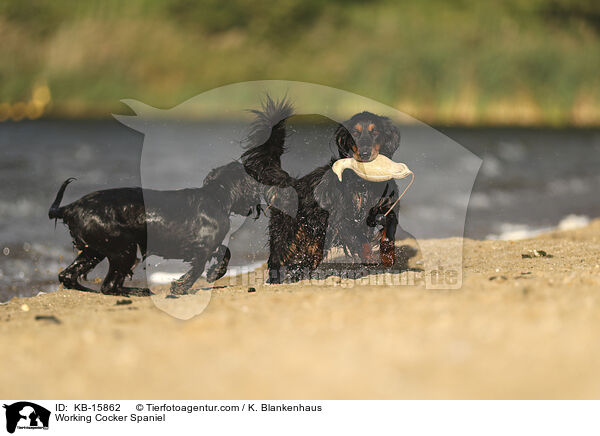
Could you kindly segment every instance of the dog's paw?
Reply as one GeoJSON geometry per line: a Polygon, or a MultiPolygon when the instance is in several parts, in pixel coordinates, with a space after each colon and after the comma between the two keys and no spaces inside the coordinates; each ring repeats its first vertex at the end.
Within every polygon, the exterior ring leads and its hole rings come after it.
{"type": "Polygon", "coordinates": [[[218,264],[211,267],[207,270],[207,282],[212,283],[221,278],[226,274],[227,270],[227,265],[222,265],[218,264]]]}
{"type": "Polygon", "coordinates": [[[173,281],[171,284],[170,291],[171,295],[186,295],[188,292],[188,287],[177,281],[173,281]]]}
{"type": "Polygon", "coordinates": [[[145,297],[154,295],[154,293],[148,288],[128,288],[128,292],[130,296],[132,296],[145,297]]]}

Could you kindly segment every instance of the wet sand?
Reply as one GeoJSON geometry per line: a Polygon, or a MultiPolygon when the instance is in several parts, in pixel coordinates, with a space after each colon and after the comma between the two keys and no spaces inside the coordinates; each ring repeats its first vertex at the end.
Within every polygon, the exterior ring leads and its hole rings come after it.
{"type": "MultiPolygon", "coordinates": [[[[411,286],[369,286],[336,277],[323,284],[256,285],[256,292],[248,292],[247,284],[214,289],[206,311],[186,322],[159,311],[151,298],[130,298],[131,304],[117,304],[122,298],[64,290],[25,299],[15,299],[0,307],[0,358],[3,370],[0,379],[0,398],[66,399],[213,399],[236,398],[254,399],[465,398],[600,398],[600,219],[582,229],[552,233],[522,241],[465,241],[463,288],[451,291],[427,291],[420,280],[411,286]],[[533,249],[545,251],[554,257],[521,258],[533,249]]],[[[188,299],[206,299],[207,292],[188,299]]]]}

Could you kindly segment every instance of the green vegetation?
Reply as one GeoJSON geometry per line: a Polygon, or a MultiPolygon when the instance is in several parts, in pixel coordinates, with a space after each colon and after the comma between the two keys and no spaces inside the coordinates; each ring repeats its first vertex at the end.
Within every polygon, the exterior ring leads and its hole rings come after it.
{"type": "Polygon", "coordinates": [[[596,0],[504,0],[481,2],[476,0],[362,1],[281,0],[274,2],[255,0],[171,0],[133,0],[126,2],[112,0],[77,2],[65,0],[3,0],[0,6],[0,104],[0,118],[20,118],[10,112],[16,103],[29,101],[36,88],[47,84],[52,99],[44,115],[67,117],[106,117],[112,112],[123,112],[119,99],[135,98],[157,107],[171,107],[203,91],[234,82],[267,79],[296,80],[323,84],[371,97],[425,121],[444,124],[600,125],[600,3],[596,0]]]}

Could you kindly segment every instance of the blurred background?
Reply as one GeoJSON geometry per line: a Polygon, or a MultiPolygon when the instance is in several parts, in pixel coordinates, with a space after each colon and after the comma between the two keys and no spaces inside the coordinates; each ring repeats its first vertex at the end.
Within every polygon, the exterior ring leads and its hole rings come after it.
{"type": "MultiPolygon", "coordinates": [[[[237,82],[271,79],[318,83],[371,98],[431,125],[484,160],[473,189],[466,218],[465,236],[481,239],[521,239],[550,229],[579,226],[600,215],[597,191],[600,186],[600,5],[597,0],[501,0],[481,3],[475,0],[371,1],[343,0],[280,0],[276,3],[252,0],[132,0],[128,1],[6,0],[0,1],[0,269],[0,300],[57,289],[56,273],[75,257],[67,229],[46,219],[48,208],[61,182],[71,176],[79,179],[68,188],[64,203],[101,188],[140,185],[140,159],[145,136],[117,122],[110,114],[132,114],[120,99],[134,99],[164,110],[211,89],[237,82]]],[[[219,135],[242,130],[239,120],[210,120],[206,114],[185,121],[190,140],[210,133],[218,145],[219,135]]],[[[188,157],[176,155],[165,142],[164,168],[182,167],[188,157]]],[[[431,216],[439,213],[439,202],[411,212],[431,216]]],[[[415,134],[408,125],[403,132],[404,143],[415,134]]],[[[255,108],[259,102],[248,99],[246,107],[255,108]]],[[[448,157],[447,166],[462,164],[448,157]]],[[[103,276],[102,267],[90,279],[103,276]]]]}
{"type": "Polygon", "coordinates": [[[297,80],[332,86],[373,98],[426,122],[442,125],[499,125],[587,126],[600,124],[600,2],[593,0],[500,0],[486,3],[473,0],[427,0],[423,1],[287,0],[272,2],[249,0],[133,0],[126,2],[111,0],[76,2],[65,0],[3,0],[0,4],[0,120],[46,117],[70,118],[107,118],[110,112],[123,110],[118,101],[123,98],[136,98],[156,107],[169,108],[203,91],[234,82],[269,79],[297,80]]]}

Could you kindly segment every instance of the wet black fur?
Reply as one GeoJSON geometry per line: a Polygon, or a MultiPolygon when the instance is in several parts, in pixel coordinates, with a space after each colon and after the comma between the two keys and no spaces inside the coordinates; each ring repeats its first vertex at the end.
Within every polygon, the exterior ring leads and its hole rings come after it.
{"type": "Polygon", "coordinates": [[[180,259],[191,263],[191,269],[179,279],[171,283],[171,291],[178,294],[185,293],[201,275],[207,262],[212,258],[218,263],[207,271],[207,279],[212,282],[225,274],[230,256],[229,249],[221,244],[230,229],[230,213],[248,216],[256,209],[257,217],[260,212],[260,186],[244,172],[243,165],[236,161],[213,170],[207,175],[201,188],[163,191],[135,188],[118,188],[93,192],[66,206],[60,206],[65,188],[74,179],[68,179],[63,183],[49,212],[49,219],[61,219],[68,227],[75,246],[80,252],[72,264],[59,274],[59,281],[67,288],[97,292],[80,284],[78,280],[85,277],[103,258],[108,258],[109,270],[101,286],[101,293],[115,295],[149,295],[150,291],[145,288],[124,287],[123,283],[138,261],[136,255],[138,247],[143,257],[154,254],[170,259],[180,259]],[[149,250],[147,246],[147,235],[152,231],[153,243],[149,250]]]}
{"type": "Polygon", "coordinates": [[[394,180],[378,183],[365,181],[349,170],[344,172],[343,181],[339,182],[331,167],[337,158],[355,157],[361,160],[374,158],[378,152],[390,158],[399,146],[400,136],[398,129],[385,117],[366,112],[358,113],[342,124],[336,123],[335,142],[339,155],[326,164],[299,178],[291,177],[281,166],[281,156],[285,151],[286,121],[294,116],[291,104],[284,100],[276,102],[267,96],[261,111],[254,111],[257,116],[248,139],[248,149],[242,156],[242,161],[248,173],[262,184],[280,188],[292,188],[297,197],[297,213],[293,216],[272,205],[277,204],[295,204],[296,199],[279,197],[289,195],[280,190],[270,189],[266,196],[270,204],[269,235],[270,256],[268,261],[269,283],[280,283],[283,279],[299,280],[306,271],[313,271],[321,263],[326,249],[333,246],[343,247],[347,254],[360,257],[365,262],[371,262],[370,257],[365,257],[364,247],[374,241],[374,227],[382,226],[376,240],[380,243],[380,256],[388,256],[383,264],[393,262],[394,239],[397,223],[397,205],[386,217],[382,216],[392,205],[398,193],[397,185],[394,180]],[[367,128],[372,122],[377,130],[372,134],[357,134],[354,127],[358,122],[367,128]]]}

